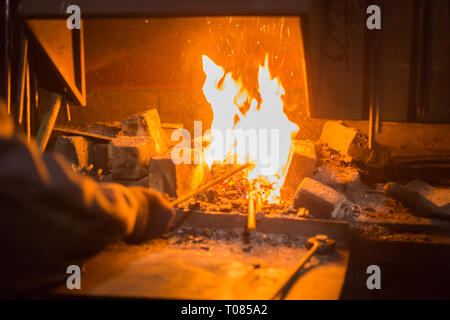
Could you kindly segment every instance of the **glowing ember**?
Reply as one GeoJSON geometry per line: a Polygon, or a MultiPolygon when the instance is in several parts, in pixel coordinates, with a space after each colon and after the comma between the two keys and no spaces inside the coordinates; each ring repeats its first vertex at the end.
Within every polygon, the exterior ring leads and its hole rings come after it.
{"type": "Polygon", "coordinates": [[[255,183],[262,182],[265,186],[270,185],[270,189],[265,188],[263,196],[266,201],[273,202],[279,201],[280,192],[289,163],[289,152],[292,140],[298,132],[298,126],[287,118],[283,110],[283,103],[282,96],[285,92],[281,84],[277,78],[271,78],[268,66],[268,56],[266,55],[265,66],[259,66],[258,81],[261,102],[250,96],[247,90],[243,88],[241,79],[234,80],[231,73],[226,73],[222,67],[217,65],[208,57],[203,54],[203,69],[206,75],[203,91],[207,100],[211,105],[214,116],[210,132],[204,135],[212,142],[205,148],[203,158],[210,167],[214,162],[223,163],[236,163],[240,164],[250,161],[255,162],[257,166],[248,173],[247,178],[255,183]]]}

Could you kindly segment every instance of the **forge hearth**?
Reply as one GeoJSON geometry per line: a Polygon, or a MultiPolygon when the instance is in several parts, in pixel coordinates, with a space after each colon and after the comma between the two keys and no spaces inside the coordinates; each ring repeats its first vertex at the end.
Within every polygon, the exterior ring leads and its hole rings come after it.
{"type": "MultiPolygon", "coordinates": [[[[433,271],[428,273],[427,282],[421,282],[421,288],[428,288],[430,283],[439,283],[443,273],[450,264],[442,255],[450,256],[450,222],[442,219],[442,214],[448,210],[449,189],[417,180],[404,186],[410,190],[416,192],[431,211],[441,215],[422,217],[411,204],[394,199],[385,193],[385,185],[390,179],[379,175],[380,163],[390,161],[384,146],[367,149],[367,136],[359,130],[338,122],[325,124],[323,133],[314,140],[293,140],[290,156],[290,163],[279,201],[274,202],[264,201],[255,207],[255,229],[248,233],[249,195],[257,180],[248,180],[248,172],[242,171],[177,205],[174,229],[160,238],[132,248],[122,245],[112,246],[86,263],[87,271],[83,293],[96,296],[129,296],[183,298],[206,298],[211,297],[233,299],[259,298],[268,299],[273,296],[305,251],[304,245],[309,237],[324,233],[337,242],[337,249],[332,255],[314,257],[287,298],[355,298],[368,297],[361,272],[375,261],[382,266],[389,283],[382,282],[386,291],[375,296],[379,298],[393,298],[392,293],[411,298],[423,297],[423,292],[407,286],[399,291],[395,284],[422,276],[424,268],[433,271]],[[392,264],[392,256],[401,259],[404,264],[392,264]],[[328,278],[326,289],[316,285],[328,278]],[[332,136],[328,130],[333,127],[340,128],[332,136]],[[409,266],[408,272],[403,272],[405,263],[409,266]],[[439,260],[438,266],[432,263],[439,260]]],[[[130,123],[127,118],[121,123],[73,126],[64,130],[71,133],[72,140],[87,139],[89,152],[103,150],[103,163],[94,165],[105,169],[99,172],[90,165],[80,171],[99,180],[152,188],[162,192],[170,202],[195,190],[236,167],[238,165],[217,163],[210,167],[203,164],[176,164],[170,156],[176,145],[169,142],[166,152],[156,152],[153,146],[150,158],[131,158],[132,162],[148,168],[144,176],[129,176],[124,180],[115,178],[111,158],[116,156],[110,145],[120,138],[130,142],[129,148],[135,148],[139,139],[153,139],[150,133],[142,136],[123,135],[124,123],[130,123]]],[[[181,127],[163,118],[149,127],[170,139],[174,130],[181,127]]],[[[439,297],[446,289],[439,287],[434,293],[439,297]]],[[[58,294],[74,294],[60,287],[58,294]]],[[[137,127],[133,127],[134,133],[142,132],[139,121],[137,127]]],[[[131,119],[145,119],[145,116],[135,115],[131,119]]],[[[158,119],[156,112],[150,111],[154,118],[158,119]]]]}
{"type": "MultiPolygon", "coordinates": [[[[162,295],[166,298],[179,299],[207,299],[212,296],[218,299],[246,299],[250,296],[259,299],[270,299],[298,262],[298,258],[306,253],[304,246],[307,237],[298,234],[266,234],[259,232],[255,234],[251,246],[242,247],[241,228],[202,227],[190,225],[186,225],[169,234],[166,239],[161,239],[131,248],[120,244],[112,246],[100,255],[86,263],[86,278],[82,289],[83,293],[98,297],[109,296],[120,297],[125,295],[130,296],[153,297],[162,295]],[[106,277],[109,281],[100,281],[106,277]],[[98,270],[103,270],[101,275],[98,270]]],[[[309,267],[317,269],[314,274],[305,275],[287,299],[296,298],[338,299],[345,274],[345,266],[348,261],[347,246],[345,241],[338,241],[337,250],[331,255],[313,257],[309,267]],[[329,277],[333,279],[325,289],[317,287],[317,280],[321,277],[329,277]]],[[[75,294],[61,288],[57,292],[71,295],[75,294]]]]}
{"type": "MultiPolygon", "coordinates": [[[[322,135],[318,141],[297,140],[293,142],[290,154],[290,164],[282,190],[282,198],[276,202],[263,201],[256,212],[257,224],[268,217],[286,217],[302,219],[317,219],[351,221],[389,221],[393,222],[421,224],[423,218],[418,216],[384,194],[382,180],[374,184],[368,181],[371,177],[371,163],[376,166],[373,170],[378,170],[379,162],[371,162],[367,159],[386,159],[386,148],[380,147],[371,150],[367,149],[367,137],[359,131],[330,121],[325,127],[322,135]],[[332,126],[341,128],[343,137],[340,144],[336,147],[338,133],[330,135],[330,130],[332,126]],[[327,143],[327,136],[333,140],[327,143]],[[359,149],[351,145],[360,145],[359,149]]],[[[204,164],[175,164],[171,157],[174,147],[162,126],[156,109],[139,115],[135,115],[123,120],[121,125],[117,123],[76,126],[66,128],[66,133],[73,133],[69,136],[61,136],[56,139],[55,151],[62,153],[80,171],[102,181],[116,182],[131,186],[141,186],[153,188],[165,194],[168,200],[172,200],[193,191],[208,182],[233,169],[237,165],[215,164],[210,168],[204,164]],[[81,167],[78,163],[85,163],[81,167]],[[138,133],[143,135],[132,136],[138,133]]],[[[225,214],[247,215],[249,187],[258,180],[250,181],[247,177],[247,172],[242,171],[179,205],[179,209],[186,212],[197,211],[212,214],[225,214]]],[[[423,195],[430,202],[430,206],[445,213],[449,189],[430,186],[423,182],[419,189],[416,182],[411,190],[423,195]],[[439,193],[439,197],[431,196],[439,193]]],[[[179,125],[172,125],[171,132],[179,125]]],[[[64,128],[58,128],[59,132],[65,132],[64,128]]]]}

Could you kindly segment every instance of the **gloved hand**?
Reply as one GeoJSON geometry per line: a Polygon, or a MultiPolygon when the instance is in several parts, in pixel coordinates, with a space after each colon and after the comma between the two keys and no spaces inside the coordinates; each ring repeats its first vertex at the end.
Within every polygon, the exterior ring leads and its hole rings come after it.
{"type": "Polygon", "coordinates": [[[140,242],[157,237],[163,233],[168,231],[175,215],[175,211],[168,201],[164,199],[161,193],[151,189],[140,187],[130,187],[138,196],[142,202],[136,222],[135,229],[132,235],[126,241],[135,243],[140,242]]]}

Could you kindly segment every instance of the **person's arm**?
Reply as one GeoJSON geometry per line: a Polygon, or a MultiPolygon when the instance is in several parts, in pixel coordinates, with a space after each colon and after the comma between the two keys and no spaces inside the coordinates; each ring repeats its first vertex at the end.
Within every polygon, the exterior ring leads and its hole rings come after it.
{"type": "Polygon", "coordinates": [[[166,231],[174,214],[173,210],[160,194],[149,189],[137,187],[127,187],[117,184],[99,183],[88,177],[75,174],[60,156],[49,154],[42,155],[34,144],[30,145],[20,138],[15,137],[8,139],[0,139],[0,260],[6,261],[10,268],[19,273],[36,273],[52,271],[59,272],[59,268],[65,268],[69,265],[78,263],[87,257],[103,248],[108,244],[120,240],[139,242],[156,236],[166,231]]]}

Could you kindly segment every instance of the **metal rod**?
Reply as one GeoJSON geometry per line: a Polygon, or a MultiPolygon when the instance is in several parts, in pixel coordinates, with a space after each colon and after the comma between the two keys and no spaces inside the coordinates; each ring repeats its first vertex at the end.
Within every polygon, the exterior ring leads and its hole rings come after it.
{"type": "Polygon", "coordinates": [[[226,179],[243,170],[247,168],[252,164],[250,163],[246,163],[217,178],[213,180],[201,187],[175,200],[170,203],[174,207],[199,194],[207,190],[213,186],[216,185],[226,179]]]}
{"type": "Polygon", "coordinates": [[[31,141],[31,99],[30,95],[31,91],[30,86],[30,67],[28,62],[27,61],[26,68],[26,79],[25,83],[26,87],[26,133],[27,141],[31,141]]]}
{"type": "Polygon", "coordinates": [[[31,108],[32,136],[36,136],[39,125],[39,99],[38,86],[37,77],[36,73],[32,71],[33,67],[32,65],[30,68],[30,90],[31,104],[31,108]]]}
{"type": "Polygon", "coordinates": [[[23,121],[23,113],[24,95],[26,72],[26,68],[28,57],[28,40],[25,34],[23,29],[21,29],[21,36],[20,34],[21,44],[20,55],[18,71],[17,88],[16,107],[17,105],[16,114],[16,122],[21,125],[23,121]]]}
{"type": "MultiPolygon", "coordinates": [[[[384,43],[383,34],[386,27],[385,24],[386,20],[382,14],[381,19],[383,27],[382,29],[378,30],[378,42],[379,46],[378,65],[379,66],[377,83],[378,83],[377,97],[376,120],[376,128],[375,132],[378,134],[381,133],[382,127],[382,114],[383,94],[384,74],[383,70],[384,66],[383,64],[384,60],[384,43]]],[[[382,0],[379,2],[383,12],[387,12],[384,6],[384,2],[382,0]]]]}
{"type": "Polygon", "coordinates": [[[68,102],[66,101],[68,100],[64,100],[64,110],[66,118],[66,119],[67,122],[71,122],[71,117],[70,106],[68,102]]]}
{"type": "Polygon", "coordinates": [[[65,134],[66,135],[77,135],[100,140],[107,142],[114,140],[113,139],[113,138],[108,136],[96,134],[95,133],[87,132],[82,131],[57,125],[57,126],[54,127],[53,131],[65,134]]]}
{"type": "Polygon", "coordinates": [[[248,194],[248,206],[247,225],[247,229],[250,230],[255,230],[256,226],[255,212],[256,210],[255,205],[256,207],[255,197],[255,193],[252,187],[248,194]]]}
{"type": "Polygon", "coordinates": [[[6,91],[1,93],[5,94],[5,96],[7,107],[7,111],[9,115],[11,112],[11,61],[10,54],[11,56],[10,47],[11,42],[10,25],[10,18],[9,20],[10,12],[10,0],[5,0],[1,2],[0,6],[3,10],[3,25],[2,25],[4,40],[2,50],[3,48],[4,58],[5,60],[3,61],[5,70],[5,74],[1,76],[4,77],[5,85],[4,89],[6,91]]]}
{"type": "Polygon", "coordinates": [[[243,240],[244,244],[250,244],[250,236],[252,232],[256,229],[256,213],[261,209],[259,193],[254,190],[254,185],[250,183],[248,194],[248,203],[247,220],[244,229],[243,236],[243,240]]]}
{"type": "Polygon", "coordinates": [[[11,114],[11,65],[8,56],[7,73],[7,79],[6,77],[7,85],[6,83],[7,89],[7,98],[6,96],[7,102],[7,108],[8,114],[11,114]]]}
{"type": "Polygon", "coordinates": [[[372,135],[373,135],[371,141],[370,148],[372,148],[375,142],[376,135],[379,131],[380,126],[379,121],[380,114],[379,110],[380,104],[380,98],[379,94],[380,90],[380,80],[379,78],[380,74],[380,70],[382,67],[380,64],[379,57],[381,53],[380,50],[380,44],[379,37],[381,30],[377,30],[374,35],[375,39],[376,52],[378,53],[374,58],[374,72],[373,79],[374,83],[373,100],[373,108],[372,110],[374,114],[373,116],[372,135]]]}
{"type": "Polygon", "coordinates": [[[369,115],[368,141],[368,145],[369,149],[373,148],[375,136],[375,125],[376,119],[375,121],[376,114],[375,116],[376,110],[375,112],[376,106],[376,89],[377,85],[376,80],[376,58],[374,53],[376,48],[376,33],[373,31],[371,31],[369,36],[370,38],[370,49],[372,53],[370,55],[370,82],[369,115]]]}
{"type": "Polygon", "coordinates": [[[47,145],[49,139],[52,132],[61,106],[62,96],[58,94],[53,93],[50,100],[50,104],[41,122],[36,138],[37,143],[43,153],[47,145]]]}
{"type": "Polygon", "coordinates": [[[300,272],[305,264],[316,251],[318,248],[319,244],[320,243],[316,242],[314,244],[302,258],[294,273],[292,274],[286,282],[277,292],[272,298],[272,300],[283,300],[293,285],[296,281],[300,272]]]}

